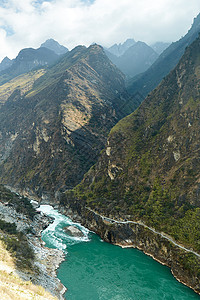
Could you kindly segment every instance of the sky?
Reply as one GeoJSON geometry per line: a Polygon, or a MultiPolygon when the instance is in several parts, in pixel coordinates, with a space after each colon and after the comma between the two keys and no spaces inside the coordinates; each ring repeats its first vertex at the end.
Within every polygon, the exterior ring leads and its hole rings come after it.
{"type": "Polygon", "coordinates": [[[47,39],[52,38],[60,43],[70,49],[78,45],[84,45],[88,46],[95,42],[104,46],[108,47],[116,43],[124,42],[128,38],[133,38],[137,41],[140,40],[145,42],[151,44],[157,41],[172,42],[177,40],[186,34],[190,27],[194,19],[200,12],[200,0],[95,0],[0,0],[0,62],[6,55],[10,58],[16,57],[19,51],[24,48],[30,47],[37,48],[47,39]]]}

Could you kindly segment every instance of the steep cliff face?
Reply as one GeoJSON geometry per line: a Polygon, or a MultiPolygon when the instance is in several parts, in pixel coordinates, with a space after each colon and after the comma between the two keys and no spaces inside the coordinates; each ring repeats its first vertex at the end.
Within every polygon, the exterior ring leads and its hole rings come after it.
{"type": "MultiPolygon", "coordinates": [[[[177,66],[151,94],[135,112],[122,120],[112,129],[108,138],[107,147],[102,153],[97,163],[85,176],[82,183],[64,197],[63,204],[76,203],[83,207],[87,207],[105,216],[115,219],[142,222],[157,230],[171,235],[174,240],[200,253],[200,203],[199,192],[200,172],[199,155],[200,125],[199,121],[200,105],[200,87],[199,83],[200,75],[200,36],[187,50],[177,66]]],[[[193,263],[189,256],[186,265],[192,274],[194,267],[199,283],[200,281],[200,272],[199,263],[193,263]]],[[[151,251],[151,244],[148,249],[151,251]]]]}
{"type": "Polygon", "coordinates": [[[41,190],[54,191],[72,187],[80,181],[84,174],[96,160],[99,153],[105,143],[107,134],[120,118],[133,110],[134,104],[129,99],[124,86],[124,79],[122,74],[108,59],[100,46],[94,45],[88,48],[80,46],[67,53],[59,63],[47,70],[45,74],[34,83],[33,88],[24,94],[19,89],[14,92],[1,108],[0,113],[0,152],[1,156],[0,177],[2,182],[13,186],[30,188],[41,195],[41,190]]]}

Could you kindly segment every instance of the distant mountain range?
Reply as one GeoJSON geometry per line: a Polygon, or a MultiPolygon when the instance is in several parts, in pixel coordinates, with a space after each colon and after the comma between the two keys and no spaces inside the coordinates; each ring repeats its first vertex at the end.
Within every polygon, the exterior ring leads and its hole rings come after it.
{"type": "Polygon", "coordinates": [[[171,44],[159,57],[146,72],[137,76],[129,81],[128,88],[129,92],[134,94],[139,92],[145,96],[157,86],[161,81],[176,65],[184,52],[186,47],[190,45],[198,36],[200,31],[200,13],[194,20],[193,24],[191,28],[186,35],[176,42],[171,44]]]}
{"type": "Polygon", "coordinates": [[[158,42],[155,43],[151,45],[150,45],[153,50],[158,54],[160,55],[164,50],[170,46],[170,43],[158,42]]]}
{"type": "Polygon", "coordinates": [[[24,73],[26,73],[43,66],[50,66],[58,60],[60,56],[68,52],[67,48],[61,45],[56,41],[52,39],[48,39],[48,40],[41,44],[41,46],[37,49],[30,48],[22,49],[19,53],[15,59],[11,60],[7,57],[4,58],[0,64],[0,84],[4,83],[11,79],[24,73]]]}
{"type": "Polygon", "coordinates": [[[124,54],[126,51],[127,50],[136,43],[134,39],[127,39],[124,43],[120,44],[115,44],[112,46],[108,48],[105,48],[108,52],[118,57],[124,54]]]}
{"type": "MultiPolygon", "coordinates": [[[[30,48],[22,49],[19,53],[16,58],[11,60],[7,57],[4,58],[0,64],[0,83],[2,84],[15,77],[24,73],[34,70],[43,66],[48,66],[52,64],[62,55],[66,54],[69,50],[67,48],[61,45],[56,41],[52,39],[48,39],[37,49],[30,48]]],[[[165,43],[156,43],[151,47],[143,42],[137,42],[133,39],[127,39],[124,43],[120,44],[116,44],[107,49],[105,47],[105,52],[111,61],[129,78],[131,78],[147,70],[157,58],[159,53],[168,45],[165,43]]]]}
{"type": "Polygon", "coordinates": [[[129,78],[133,77],[138,74],[142,73],[148,69],[157,59],[158,57],[169,45],[168,43],[158,42],[150,46],[143,42],[139,41],[137,42],[133,39],[127,39],[124,43],[120,44],[115,44],[109,48],[105,48],[105,51],[110,60],[129,78]]]}
{"type": "Polygon", "coordinates": [[[12,60],[10,60],[7,56],[1,61],[0,66],[0,72],[8,68],[12,65],[12,60]]]}
{"type": "MultiPolygon", "coordinates": [[[[122,54],[117,56],[107,50],[105,50],[107,55],[114,64],[128,77],[132,77],[147,70],[158,57],[159,55],[149,46],[146,43],[142,42],[134,42],[134,44],[132,39],[132,44],[131,46],[129,42],[130,47],[125,47],[128,49],[122,48],[125,43],[120,47],[125,51],[121,51],[122,54]]],[[[112,46],[111,49],[113,49],[112,46]]]]}

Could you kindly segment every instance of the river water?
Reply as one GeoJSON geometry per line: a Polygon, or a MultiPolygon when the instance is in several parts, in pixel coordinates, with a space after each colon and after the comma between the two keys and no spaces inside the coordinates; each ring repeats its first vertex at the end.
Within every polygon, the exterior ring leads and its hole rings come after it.
{"type": "Polygon", "coordinates": [[[60,266],[58,270],[58,277],[68,290],[65,295],[67,300],[191,300],[200,300],[200,297],[187,287],[175,280],[168,268],[156,262],[150,257],[135,249],[130,248],[126,249],[103,242],[98,236],[79,224],[74,222],[67,217],[62,215],[48,205],[41,205],[39,210],[50,216],[54,217],[56,220],[43,231],[42,238],[48,247],[62,249],[66,255],[66,259],[60,266]],[[70,225],[77,226],[82,232],[84,237],[78,238],[72,237],[66,234],[63,228],[70,225]]]}

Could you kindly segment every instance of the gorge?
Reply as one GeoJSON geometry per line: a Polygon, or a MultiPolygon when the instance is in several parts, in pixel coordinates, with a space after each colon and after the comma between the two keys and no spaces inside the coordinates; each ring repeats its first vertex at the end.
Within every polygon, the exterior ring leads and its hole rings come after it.
{"type": "MultiPolygon", "coordinates": [[[[139,259],[142,251],[170,268],[176,279],[194,290],[197,294],[184,289],[194,300],[200,293],[200,203],[199,199],[200,181],[199,147],[200,131],[199,115],[200,111],[200,44],[198,16],[191,30],[181,41],[183,55],[176,66],[146,98],[141,105],[137,97],[128,93],[124,74],[109,60],[101,46],[94,44],[88,47],[78,46],[70,51],[60,48],[65,52],[60,56],[42,47],[38,52],[28,49],[21,51],[14,64],[0,73],[0,172],[2,211],[2,236],[6,237],[3,229],[11,228],[16,235],[15,226],[3,222],[18,223],[14,220],[6,217],[8,205],[10,211],[16,211],[16,219],[27,214],[30,226],[22,229],[26,237],[30,234],[40,239],[41,230],[47,228],[43,233],[43,238],[49,247],[61,247],[65,252],[65,239],[84,242],[68,248],[75,256],[68,267],[77,271],[75,264],[79,264],[78,255],[83,256],[84,246],[89,247],[84,251],[99,252],[94,261],[106,251],[115,253],[115,258],[119,257],[121,263],[132,279],[133,274],[120,257],[127,253],[129,262],[139,259]],[[40,218],[35,223],[29,220],[36,219],[37,213],[26,198],[36,201],[41,205],[53,205],[63,216],[52,214],[62,220],[56,231],[56,225],[50,217],[44,225],[40,218]],[[62,229],[70,224],[80,229],[83,235],[74,239],[74,233],[62,229]],[[49,53],[49,61],[37,60],[37,69],[33,68],[36,54],[49,53]],[[62,233],[57,240],[57,246],[51,243],[48,231],[53,234],[62,233]],[[94,235],[89,230],[99,235],[101,239],[114,245],[103,243],[94,235]],[[5,186],[9,187],[15,194],[5,191],[5,186]],[[41,220],[42,228],[36,229],[41,220]],[[136,249],[122,249],[116,246],[136,249]],[[80,245],[80,254],[77,249],[80,245]]],[[[65,273],[61,265],[59,273],[65,282],[65,273]]],[[[84,274],[88,259],[84,264],[82,273],[84,274]]],[[[163,291],[164,297],[172,298],[163,291]]],[[[62,253],[57,252],[59,257],[63,258],[62,253]]],[[[43,287],[48,288],[47,284],[43,282],[43,287]]],[[[151,265],[155,264],[147,257],[151,265]]],[[[63,294],[63,285],[59,286],[63,294]]],[[[119,269],[120,276],[125,276],[119,269]]],[[[38,282],[37,275],[33,281],[38,282]]],[[[108,261],[106,257],[104,268],[108,261]]],[[[59,295],[58,290],[54,295],[59,295]]],[[[131,299],[129,294],[126,299],[131,299]]]]}

